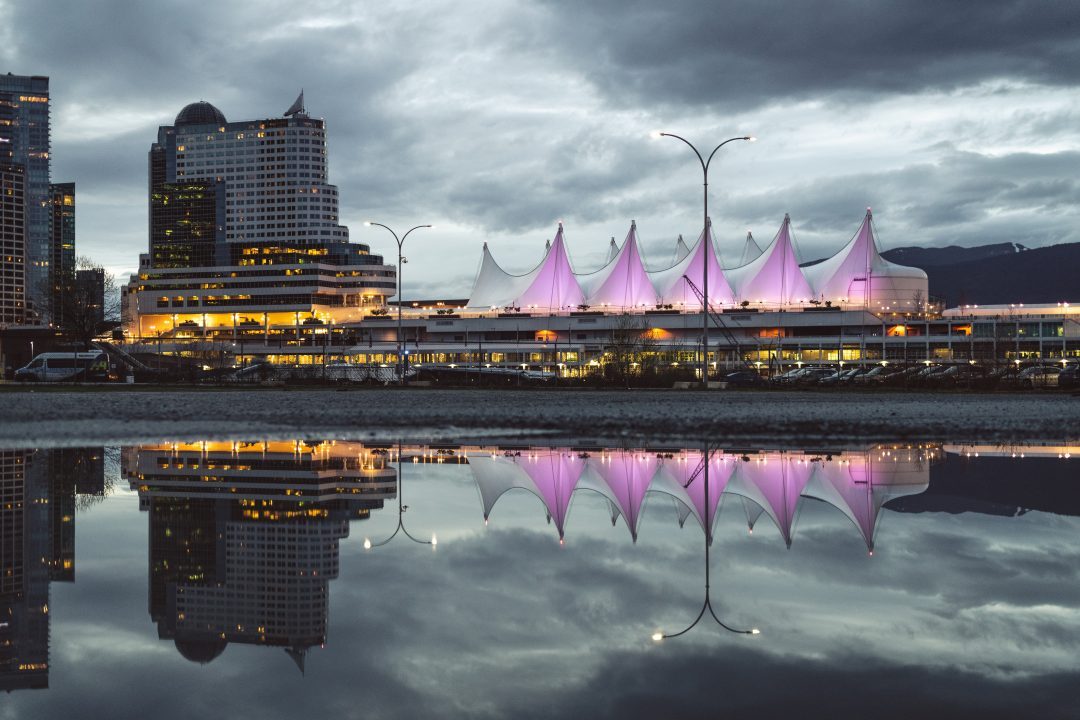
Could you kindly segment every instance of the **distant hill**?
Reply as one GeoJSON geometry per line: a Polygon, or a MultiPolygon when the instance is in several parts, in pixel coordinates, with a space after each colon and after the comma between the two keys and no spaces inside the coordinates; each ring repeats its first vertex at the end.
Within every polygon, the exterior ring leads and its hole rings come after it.
{"type": "Polygon", "coordinates": [[[908,247],[895,249],[882,253],[883,257],[893,262],[921,268],[970,262],[1003,255],[1012,255],[1027,248],[1013,243],[1000,243],[968,248],[956,246],[950,246],[942,248],[908,247]]]}
{"type": "Polygon", "coordinates": [[[963,304],[993,304],[1019,302],[1032,303],[1050,303],[1064,301],[1080,301],[1080,243],[1061,244],[1044,248],[1027,249],[1012,242],[968,248],[954,247],[938,248],[899,248],[882,253],[883,257],[890,261],[923,269],[928,274],[930,295],[944,300],[947,308],[963,304]]]}

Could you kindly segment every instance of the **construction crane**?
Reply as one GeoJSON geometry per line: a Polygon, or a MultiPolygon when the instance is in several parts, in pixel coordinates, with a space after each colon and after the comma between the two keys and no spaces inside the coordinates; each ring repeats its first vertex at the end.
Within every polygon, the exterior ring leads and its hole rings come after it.
{"type": "MultiPolygon", "coordinates": [[[[719,329],[730,345],[736,349],[736,354],[739,360],[744,366],[749,367],[749,364],[743,359],[740,347],[741,345],[734,335],[727,326],[721,315],[717,313],[710,303],[707,310],[710,317],[719,329]]],[[[683,278],[695,294],[700,302],[705,306],[704,294],[689,277],[684,274],[683,278]]],[[[708,348],[704,349],[707,355],[708,348]]]]}

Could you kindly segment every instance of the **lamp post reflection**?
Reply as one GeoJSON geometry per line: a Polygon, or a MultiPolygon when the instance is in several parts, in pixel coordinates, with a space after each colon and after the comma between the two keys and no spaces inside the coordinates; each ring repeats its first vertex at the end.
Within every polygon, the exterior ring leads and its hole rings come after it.
{"type": "Polygon", "coordinates": [[[412,535],[404,525],[404,513],[409,507],[403,503],[403,496],[402,492],[403,482],[402,448],[399,441],[397,448],[398,471],[397,475],[398,491],[398,519],[396,527],[389,537],[374,543],[369,537],[365,537],[363,544],[364,549],[368,550],[388,544],[392,540],[400,533],[416,543],[429,545],[435,550],[438,543],[437,536],[433,533],[430,540],[422,540],[412,535]]]}
{"type": "MultiPolygon", "coordinates": [[[[756,635],[760,634],[759,628],[740,629],[729,626],[718,617],[713,607],[711,600],[710,554],[712,524],[713,518],[710,514],[710,491],[709,468],[712,452],[707,443],[704,449],[701,474],[704,482],[704,506],[703,518],[705,542],[705,598],[701,609],[693,621],[685,628],[679,632],[669,633],[658,631],[652,634],[651,639],[656,642],[680,636],[686,634],[700,622],[707,611],[716,623],[726,630],[735,634],[756,635]]],[[[696,473],[685,485],[686,488],[697,479],[696,473]]]]}

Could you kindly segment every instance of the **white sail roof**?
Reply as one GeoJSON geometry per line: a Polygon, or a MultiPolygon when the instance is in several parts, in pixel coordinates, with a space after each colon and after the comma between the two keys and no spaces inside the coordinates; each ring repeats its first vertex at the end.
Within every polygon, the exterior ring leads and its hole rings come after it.
{"type": "Polygon", "coordinates": [[[587,305],[625,309],[654,306],[657,300],[657,294],[644,265],[636,235],[636,223],[632,221],[630,229],[622,246],[615,258],[603,268],[595,273],[579,277],[584,291],[587,305]]]}
{"type": "Polygon", "coordinates": [[[606,265],[613,261],[617,257],[620,248],[616,242],[614,237],[611,237],[609,245],[608,252],[606,257],[605,264],[606,265]]]}
{"type": "Polygon", "coordinates": [[[544,258],[538,266],[525,275],[515,276],[505,272],[492,258],[485,242],[482,264],[469,299],[468,308],[490,308],[511,305],[524,308],[540,308],[550,310],[573,308],[584,303],[585,299],[572,268],[565,246],[562,223],[559,224],[555,239],[549,243],[544,258]]]}
{"type": "Polygon", "coordinates": [[[686,244],[681,233],[676,241],[675,256],[674,263],[678,263],[690,254],[690,249],[686,244]]]}
{"type": "Polygon", "coordinates": [[[805,268],[805,274],[817,298],[839,304],[875,306],[882,303],[910,301],[916,292],[923,291],[925,300],[927,276],[923,270],[889,262],[880,256],[876,243],[872,221],[872,211],[869,207],[860,228],[848,243],[835,255],[815,265],[805,268]]]}
{"type": "Polygon", "coordinates": [[[511,305],[531,283],[535,275],[543,265],[524,275],[518,276],[512,275],[501,268],[490,253],[487,243],[483,245],[481,265],[471,292],[468,306],[474,308],[491,308],[511,305]]]}
{"type": "Polygon", "coordinates": [[[710,305],[734,304],[734,295],[716,254],[712,236],[711,221],[708,221],[706,228],[688,255],[671,267],[651,272],[649,274],[661,302],[681,307],[700,308],[702,304],[694,290],[687,282],[686,277],[700,290],[704,289],[703,277],[706,261],[708,265],[708,293],[710,305]]]}
{"type": "Polygon", "coordinates": [[[786,213],[782,226],[773,240],[760,256],[745,266],[729,270],[728,274],[738,301],[748,301],[753,305],[761,304],[767,307],[805,302],[813,297],[813,292],[802,272],[790,235],[790,217],[786,213]]]}
{"type": "Polygon", "coordinates": [[[759,257],[763,252],[756,242],[752,235],[752,232],[748,231],[746,239],[739,261],[735,267],[740,267],[748,264],[759,257]]]}

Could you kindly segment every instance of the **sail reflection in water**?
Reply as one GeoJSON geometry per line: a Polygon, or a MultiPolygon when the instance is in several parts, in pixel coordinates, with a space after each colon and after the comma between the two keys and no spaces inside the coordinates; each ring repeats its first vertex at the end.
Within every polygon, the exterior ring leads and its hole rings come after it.
{"type": "Polygon", "coordinates": [[[941,453],[936,447],[887,447],[827,453],[771,450],[708,451],[529,449],[487,453],[477,450],[468,459],[481,496],[486,522],[501,495],[516,488],[531,491],[541,500],[562,541],[565,536],[571,498],[578,492],[595,492],[608,499],[614,523],[621,515],[636,542],[643,507],[649,495],[674,499],[674,515],[681,524],[692,514],[711,540],[722,498],[739,497],[751,532],[760,516],[766,515],[776,527],[785,543],[790,547],[797,513],[802,502],[813,500],[826,502],[852,521],[872,554],[878,517],[884,504],[891,499],[924,492],[929,484],[930,465],[941,453]],[[708,453],[708,473],[704,472],[708,453]]]}
{"type": "Polygon", "coordinates": [[[149,513],[150,616],[157,623],[159,637],[173,639],[179,652],[189,660],[206,664],[222,653],[229,642],[282,646],[303,672],[307,649],[326,642],[330,581],[339,575],[339,541],[349,535],[349,521],[363,519],[395,494],[395,471],[386,464],[386,450],[347,443],[262,442],[258,443],[202,443],[149,445],[124,452],[124,471],[140,498],[140,509],[149,513]]]}

